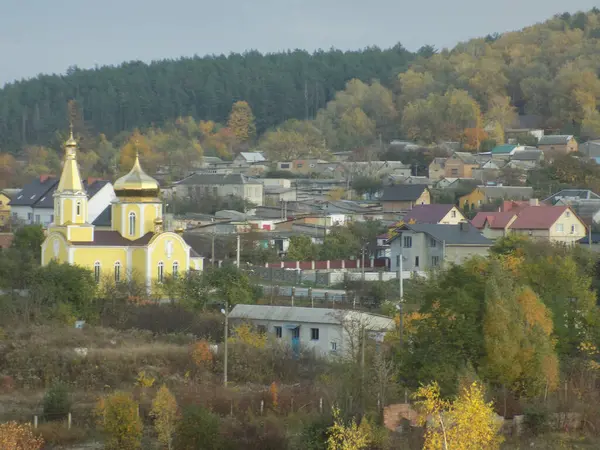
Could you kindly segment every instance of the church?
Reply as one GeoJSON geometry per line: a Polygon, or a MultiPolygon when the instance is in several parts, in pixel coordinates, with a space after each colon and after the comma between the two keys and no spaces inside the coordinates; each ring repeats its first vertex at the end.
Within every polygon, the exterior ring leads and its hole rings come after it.
{"type": "Polygon", "coordinates": [[[85,267],[93,271],[96,282],[100,282],[108,277],[118,282],[134,277],[145,283],[149,293],[155,283],[160,283],[168,276],[178,276],[190,270],[199,271],[203,270],[203,260],[185,241],[180,233],[163,230],[163,206],[159,196],[160,188],[158,182],[143,171],[137,154],[131,171],[113,184],[116,198],[111,205],[111,229],[95,229],[94,225],[87,223],[87,197],[77,162],[77,143],[72,132],[65,145],[64,164],[58,186],[54,194],[54,221],[48,228],[47,236],[42,245],[41,265],[47,265],[53,260],[85,267]]]}

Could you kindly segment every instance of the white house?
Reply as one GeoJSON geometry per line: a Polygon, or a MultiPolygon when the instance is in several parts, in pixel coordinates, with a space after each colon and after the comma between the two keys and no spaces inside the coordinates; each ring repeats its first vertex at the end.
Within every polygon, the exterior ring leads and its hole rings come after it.
{"type": "Polygon", "coordinates": [[[254,164],[262,163],[266,162],[266,159],[262,153],[258,152],[242,152],[236,156],[236,157],[233,161],[233,166],[246,166],[254,164]]]}
{"type": "Polygon", "coordinates": [[[357,351],[360,345],[362,332],[372,339],[382,340],[385,333],[395,328],[395,321],[389,317],[350,310],[262,305],[251,305],[237,304],[229,314],[231,320],[240,322],[248,321],[259,329],[284,343],[289,344],[294,350],[299,352],[301,348],[313,350],[317,354],[325,357],[338,355],[347,356],[357,351]]]}
{"type": "Polygon", "coordinates": [[[224,197],[235,196],[246,199],[258,206],[263,206],[263,184],[253,179],[240,174],[230,174],[224,175],[214,174],[196,173],[173,184],[173,189],[177,196],[181,198],[224,197]]]}

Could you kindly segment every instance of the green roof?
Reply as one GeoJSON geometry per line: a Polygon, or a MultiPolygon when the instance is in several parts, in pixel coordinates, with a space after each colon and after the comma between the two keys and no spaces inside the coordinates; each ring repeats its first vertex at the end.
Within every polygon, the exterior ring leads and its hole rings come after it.
{"type": "Polygon", "coordinates": [[[501,145],[494,147],[491,151],[492,154],[510,154],[516,147],[516,145],[504,144],[506,145],[501,145]]]}

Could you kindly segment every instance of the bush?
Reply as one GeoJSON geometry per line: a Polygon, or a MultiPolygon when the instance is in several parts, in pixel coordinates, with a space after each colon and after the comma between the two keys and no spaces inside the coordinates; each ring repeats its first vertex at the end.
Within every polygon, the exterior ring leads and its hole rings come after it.
{"type": "Polygon", "coordinates": [[[528,431],[529,431],[534,435],[538,435],[546,431],[548,427],[549,417],[549,412],[547,408],[543,405],[539,404],[534,404],[536,405],[531,405],[525,408],[524,413],[524,424],[528,431]]]}
{"type": "Polygon", "coordinates": [[[204,407],[195,405],[184,408],[182,417],[177,426],[175,435],[174,448],[181,450],[220,450],[224,448],[224,443],[220,433],[220,421],[219,417],[204,407]]]}
{"type": "Polygon", "coordinates": [[[63,446],[71,445],[85,441],[87,437],[85,431],[79,428],[72,427],[71,429],[68,429],[65,423],[50,422],[48,423],[40,424],[36,431],[44,440],[47,444],[63,446]]]}
{"type": "Polygon", "coordinates": [[[55,383],[46,393],[43,402],[43,411],[45,419],[51,421],[55,421],[62,420],[66,418],[71,409],[71,401],[68,389],[66,385],[62,383],[55,383]]]}

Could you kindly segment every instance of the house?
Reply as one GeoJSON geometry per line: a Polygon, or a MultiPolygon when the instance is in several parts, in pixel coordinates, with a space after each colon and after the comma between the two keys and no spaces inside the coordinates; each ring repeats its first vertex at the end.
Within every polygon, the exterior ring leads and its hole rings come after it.
{"type": "Polygon", "coordinates": [[[513,153],[514,155],[515,150],[517,147],[516,145],[506,144],[502,144],[504,145],[499,145],[493,148],[491,151],[492,158],[509,158],[513,153]]]}
{"type": "Polygon", "coordinates": [[[296,174],[302,174],[307,175],[311,173],[316,172],[319,164],[327,163],[328,162],[320,159],[307,159],[303,160],[296,160],[284,162],[277,162],[277,170],[285,171],[289,171],[296,174]]]}
{"type": "Polygon", "coordinates": [[[437,157],[429,164],[428,173],[428,177],[435,180],[439,179],[445,176],[445,163],[447,158],[437,157]]]}
{"type": "Polygon", "coordinates": [[[543,201],[545,203],[557,206],[569,206],[587,226],[600,223],[600,196],[590,190],[578,189],[564,189],[543,201]]]}
{"type": "Polygon", "coordinates": [[[233,323],[248,322],[278,342],[291,347],[294,352],[298,353],[302,350],[309,350],[322,357],[339,356],[358,356],[362,337],[366,333],[368,337],[381,342],[386,332],[394,330],[396,326],[394,320],[388,317],[369,313],[339,309],[237,304],[229,314],[229,318],[233,323]]]}
{"type": "Polygon", "coordinates": [[[258,152],[241,152],[234,158],[233,163],[234,166],[248,166],[254,164],[258,164],[265,163],[266,159],[262,153],[258,152]]]}
{"type": "Polygon", "coordinates": [[[590,140],[580,145],[579,148],[580,153],[594,160],[598,163],[600,162],[600,140],[590,140]]]}
{"type": "Polygon", "coordinates": [[[476,255],[485,256],[493,242],[482,235],[480,231],[467,222],[462,222],[454,225],[431,224],[405,224],[396,229],[393,236],[390,240],[391,270],[398,271],[402,260],[402,271],[421,271],[438,268],[448,263],[460,264],[465,260],[476,255]]]}
{"type": "Polygon", "coordinates": [[[477,169],[480,165],[476,158],[473,154],[466,152],[454,152],[451,157],[447,158],[445,162],[445,171],[444,175],[447,177],[464,178],[471,178],[473,169],[477,169]]]}
{"type": "Polygon", "coordinates": [[[384,187],[383,193],[380,199],[384,213],[390,213],[406,211],[411,209],[416,205],[427,205],[431,203],[431,196],[427,185],[417,184],[406,184],[404,185],[396,185],[384,187]]]}
{"type": "Polygon", "coordinates": [[[5,189],[0,192],[0,228],[4,227],[5,225],[9,224],[11,215],[11,208],[10,203],[12,199],[17,197],[21,190],[19,189],[5,189]]]}
{"type": "Polygon", "coordinates": [[[223,197],[236,196],[244,199],[254,204],[259,206],[263,204],[263,184],[244,175],[240,174],[230,174],[226,175],[196,173],[173,184],[175,195],[181,198],[223,197]]]}
{"type": "Polygon", "coordinates": [[[573,135],[548,135],[542,137],[538,142],[538,148],[544,152],[548,152],[566,154],[578,151],[578,144],[573,135]]]}
{"type": "MultiPolygon", "coordinates": [[[[13,219],[25,224],[40,224],[47,228],[54,220],[54,195],[59,183],[57,178],[43,175],[23,187],[21,191],[11,202],[11,212],[13,219]]],[[[93,223],[96,219],[111,203],[116,197],[112,184],[108,181],[89,178],[82,183],[87,197],[87,223],[93,223]]]]}
{"type": "Polygon", "coordinates": [[[467,220],[455,205],[435,204],[429,204],[427,205],[417,205],[404,216],[402,220],[406,223],[427,224],[457,224],[467,220]]]}
{"type": "Polygon", "coordinates": [[[473,226],[482,231],[484,236],[494,239],[513,233],[528,236],[535,239],[543,239],[555,242],[560,242],[572,245],[587,235],[587,228],[583,221],[567,206],[554,206],[540,205],[533,199],[530,204],[511,208],[505,211],[493,212],[479,212],[471,222],[473,226]]]}
{"type": "Polygon", "coordinates": [[[544,153],[540,150],[536,148],[532,147],[524,147],[523,150],[517,151],[512,154],[510,158],[509,167],[516,168],[522,168],[526,170],[534,169],[539,166],[544,159],[544,153]]]}
{"type": "Polygon", "coordinates": [[[479,186],[471,192],[459,198],[459,206],[462,210],[473,209],[473,208],[477,209],[485,204],[507,200],[530,200],[533,196],[533,187],[509,186],[479,186]]]}

